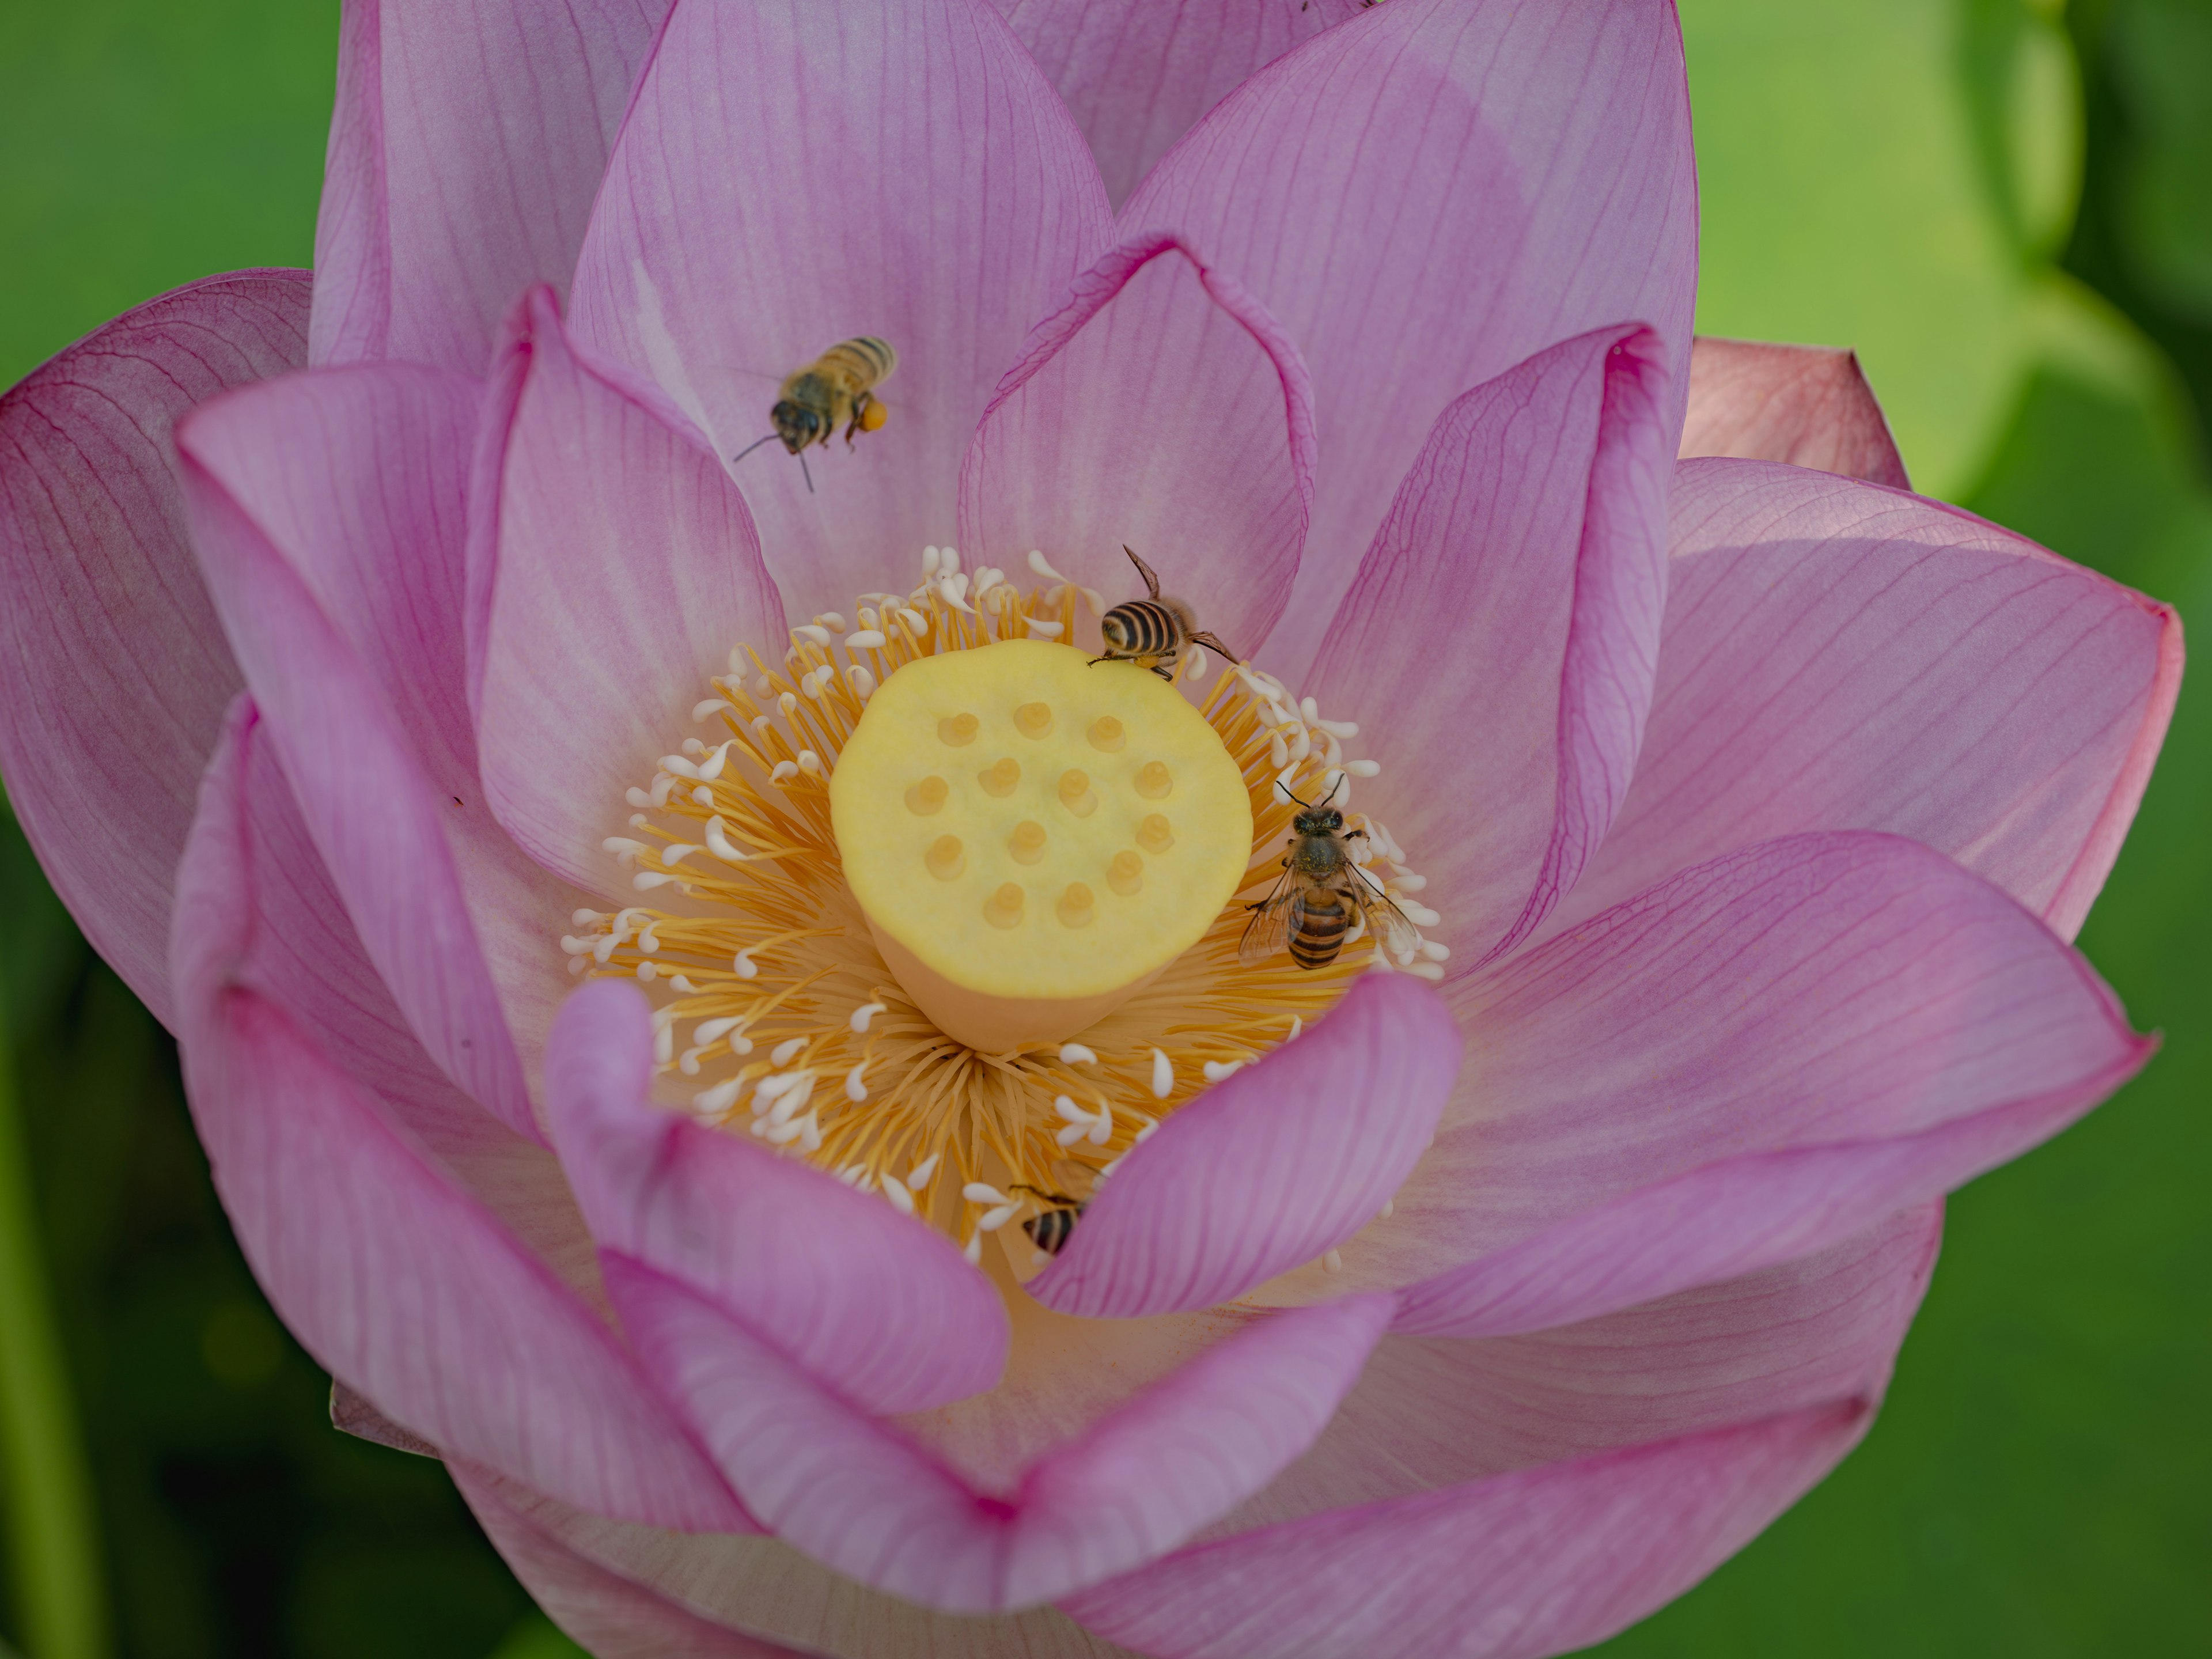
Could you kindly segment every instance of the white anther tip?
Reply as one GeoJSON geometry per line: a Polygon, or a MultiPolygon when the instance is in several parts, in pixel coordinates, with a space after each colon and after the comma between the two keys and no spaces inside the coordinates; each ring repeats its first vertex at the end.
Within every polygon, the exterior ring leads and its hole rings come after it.
{"type": "Polygon", "coordinates": [[[805,1047],[805,1038],[794,1036],[779,1043],[770,1052],[770,1063],[780,1068],[787,1064],[805,1047]]]}
{"type": "Polygon", "coordinates": [[[1225,1062],[1206,1061],[1202,1068],[1208,1084],[1218,1084],[1241,1069],[1244,1063],[1242,1060],[1225,1062]]]}
{"type": "Polygon", "coordinates": [[[847,1097],[856,1103],[865,1103],[869,1097],[869,1093],[862,1079],[867,1062],[864,1060],[855,1064],[847,1073],[844,1086],[847,1097]]]}
{"type": "Polygon", "coordinates": [[[963,1187],[963,1197],[971,1203],[991,1205],[1003,1205],[1009,1201],[1004,1194],[990,1185],[981,1182],[971,1182],[963,1187]]]}
{"type": "Polygon", "coordinates": [[[895,1208],[905,1216],[913,1217],[916,1212],[914,1198],[905,1185],[899,1181],[886,1177],[881,1184],[881,1189],[895,1208]]]}
{"type": "Polygon", "coordinates": [[[906,1184],[911,1191],[919,1192],[927,1185],[934,1174],[942,1156],[941,1152],[932,1154],[928,1158],[914,1166],[906,1177],[906,1184]]]}
{"type": "Polygon", "coordinates": [[[1069,1123],[1058,1131],[1055,1137],[1057,1144],[1063,1149],[1069,1147],[1089,1133],[1087,1122],[1069,1123]]]}
{"type": "Polygon", "coordinates": [[[1155,1048],[1152,1051],[1151,1087],[1154,1098],[1165,1099],[1172,1091],[1176,1080],[1173,1063],[1164,1051],[1155,1048]]]}
{"type": "MultiPolygon", "coordinates": [[[[1086,1046],[1073,1042],[1061,1044],[1057,1055],[1064,1064],[1097,1064],[1097,1059],[1096,1053],[1086,1046]]],[[[586,913],[580,913],[578,918],[580,924],[586,913]]]]}
{"type": "Polygon", "coordinates": [[[1343,1263],[1341,1255],[1338,1249],[1331,1249],[1322,1256],[1322,1264],[1325,1272],[1331,1273],[1337,1273],[1342,1271],[1343,1263]]]}
{"type": "Polygon", "coordinates": [[[887,1005],[878,1002],[870,1002],[854,1009],[848,1019],[849,1029],[856,1035],[866,1033],[874,1015],[886,1011],[887,1005]]]}
{"type": "Polygon", "coordinates": [[[971,1236],[963,1249],[963,1256],[971,1267],[980,1267],[983,1241],[981,1233],[978,1232],[971,1236]]]}
{"type": "Polygon", "coordinates": [[[757,975],[758,969],[748,951],[739,951],[732,957],[732,971],[741,979],[750,979],[757,975]]]}

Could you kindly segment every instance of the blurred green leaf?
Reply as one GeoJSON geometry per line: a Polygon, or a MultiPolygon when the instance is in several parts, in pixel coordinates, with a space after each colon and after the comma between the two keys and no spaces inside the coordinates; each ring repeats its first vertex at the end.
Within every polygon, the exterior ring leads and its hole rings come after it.
{"type": "Polygon", "coordinates": [[[588,1654],[551,1624],[542,1613],[532,1613],[514,1627],[491,1656],[489,1659],[589,1659],[588,1654]]]}
{"type": "Polygon", "coordinates": [[[2212,0],[2133,0],[2113,9],[2107,42],[2111,69],[2127,100],[2130,126],[2121,213],[2130,253],[2142,279],[2168,307],[2201,323],[2212,324],[2212,0]]]}
{"type": "Polygon", "coordinates": [[[1855,347],[1883,404],[1917,488],[1954,496],[1979,477],[2016,401],[2034,352],[2033,249],[2055,245],[2070,216],[2080,131],[2069,52],[2049,20],[2015,0],[1683,0],[1681,8],[1698,152],[1701,204],[1699,327],[1701,332],[1855,347]]]}

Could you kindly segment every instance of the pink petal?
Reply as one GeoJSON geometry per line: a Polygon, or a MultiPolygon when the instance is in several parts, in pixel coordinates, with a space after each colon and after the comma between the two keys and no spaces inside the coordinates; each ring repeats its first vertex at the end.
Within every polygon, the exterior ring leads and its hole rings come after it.
{"type": "Polygon", "coordinates": [[[471,557],[471,658],[484,785],[501,823],[541,864],[580,884],[606,890],[617,877],[600,843],[626,822],[625,790],[652,782],[655,757],[672,752],[690,729],[689,712],[743,641],[775,657],[787,640],[783,616],[744,501],[699,437],[654,394],[612,374],[570,347],[549,290],[538,289],[519,307],[487,409],[477,463],[471,557]]]}
{"type": "Polygon", "coordinates": [[[1185,1551],[1063,1603],[1101,1635],[1162,1659],[1535,1659],[1591,1645],[1680,1595],[1741,1548],[1829,1470],[1862,1437],[1872,1416],[1868,1402],[1856,1399],[1691,1438],[1498,1477],[1427,1495],[1345,1510],[1185,1551]]]}
{"type": "Polygon", "coordinates": [[[1462,1042],[1440,999],[1418,981],[1401,975],[1364,975],[1334,1011],[1308,1034],[1224,1080],[1175,1114],[1118,1164],[1062,1255],[1026,1287],[1043,1304],[1064,1314],[1115,1318],[1201,1309],[1224,1302],[1335,1246],[1363,1228],[1407,1177],[1431,1138],[1460,1063],[1462,1042]]]}
{"type": "Polygon", "coordinates": [[[1066,102],[1097,158],[1109,198],[1118,206],[1149,170],[1202,114],[1243,82],[1295,46],[1361,9],[1361,0],[1310,0],[1297,8],[1252,5],[1243,0],[992,0],[1066,102]]]}
{"type": "Polygon", "coordinates": [[[1438,420],[1332,625],[1314,671],[1320,701],[1357,718],[1383,774],[1388,821],[1414,848],[1431,885],[1449,905],[1455,951],[1469,967],[1525,938],[1577,878],[1626,796],[1652,692],[1667,580],[1666,486],[1671,468],[1658,341],[1650,331],[1622,326],[1559,344],[1461,398],[1438,420]]]}
{"type": "Polygon", "coordinates": [[[266,270],[209,277],[140,306],[62,353],[0,397],[0,612],[11,670],[0,696],[0,756],[10,804],[52,883],[94,946],[165,1024],[174,1025],[167,966],[174,869],[191,821],[196,782],[240,678],[194,567],[173,471],[171,423],[202,399],[297,366],[306,358],[308,273],[266,270]]]}
{"type": "Polygon", "coordinates": [[[499,1220],[589,1298],[599,1299],[596,1260],[589,1233],[550,1152],[511,1131],[459,1092],[423,1048],[363,947],[301,816],[291,788],[246,696],[241,693],[224,740],[238,767],[240,861],[251,873],[251,915],[237,925],[250,931],[252,955],[233,975],[276,1002],[300,1029],[313,1032],[318,1050],[331,1066],[374,1094],[387,1114],[499,1220]]]}
{"type": "Polygon", "coordinates": [[[1049,1599],[1154,1557],[1248,1497],[1287,1465],[1322,1428],[1391,1316],[1391,1298],[1366,1296],[1257,1318],[1249,1329],[1212,1349],[1071,1443],[1033,1462],[1012,1492],[979,1492],[887,1424],[859,1413],[751,1331],[694,1293],[641,1264],[611,1252],[605,1258],[608,1285],[632,1340],[753,1510],[778,1534],[829,1566],[881,1590],[948,1611],[994,1612],[1049,1599]]]}
{"type": "Polygon", "coordinates": [[[574,0],[553,7],[514,0],[347,0],[342,15],[336,100],[316,240],[313,361],[319,364],[398,357],[481,374],[513,296],[533,280],[567,283],[634,78],[667,11],[668,0],[574,0]]]}
{"type": "Polygon", "coordinates": [[[1238,283],[1201,260],[1173,233],[1149,232],[1119,245],[1076,282],[1066,301],[1037,326],[993,398],[963,465],[961,536],[975,557],[1016,569],[1035,547],[1079,582],[1144,596],[1121,546],[1158,561],[1170,591],[1192,604],[1200,624],[1248,659],[1280,615],[1291,591],[1310,514],[1315,462],[1310,386],[1293,346],[1238,283]],[[1206,386],[1202,398],[1179,388],[1206,386]]]}
{"type": "Polygon", "coordinates": [[[1661,0],[1532,8],[1505,0],[1387,0],[1247,80],[1164,158],[1121,211],[1125,228],[1175,227],[1217,267],[1239,276],[1300,349],[1313,374],[1321,457],[1307,555],[1285,622],[1270,641],[1269,667],[1300,680],[1387,509],[1402,470],[1451,400],[1557,342],[1626,321],[1656,329],[1669,389],[1657,398],[1673,451],[1687,357],[1694,283],[1694,178],[1680,44],[1673,8],[1661,0]]]}
{"type": "Polygon", "coordinates": [[[1529,1334],[1474,1340],[1391,1335],[1378,1344],[1358,1383],[1314,1447],[1285,1474],[1206,1535],[1216,1539],[1334,1510],[1408,1496],[1527,1468],[1702,1433],[1858,1394],[1880,1394],[1932,1273],[1942,1219],[1940,1202],[1900,1212],[1819,1254],[1593,1320],[1529,1334]]]}
{"type": "Polygon", "coordinates": [[[1672,515],[1673,568],[1656,699],[1635,780],[1619,821],[1554,926],[1588,915],[1684,867],[1753,842],[1805,830],[1872,829],[1902,834],[1936,847],[2016,896],[2066,938],[2076,933],[2124,839],[2171,717],[2182,669],[2181,624],[2172,611],[1954,507],[1820,474],[1771,465],[1706,459],[1679,467],[1672,515]]]}
{"type": "Polygon", "coordinates": [[[681,1604],[586,1559],[506,1500],[498,1479],[463,1462],[449,1466],[453,1481],[502,1558],[559,1628],[598,1659],[807,1659],[799,1650],[750,1637],[701,1617],[681,1604]]]}
{"type": "MultiPolygon", "coordinates": [[[[779,1540],[758,1535],[676,1534],[585,1514],[506,1480],[465,1465],[454,1469],[457,1483],[474,1507],[488,1496],[526,1521],[568,1554],[722,1626],[814,1654],[841,1656],[841,1659],[914,1659],[916,1655],[944,1656],[944,1659],[1121,1659],[1127,1651],[1094,1638],[1050,1607],[987,1618],[940,1613],[876,1591],[819,1565],[779,1540]]],[[[575,1580],[558,1562],[509,1555],[510,1563],[534,1595],[555,1603],[575,1580]]]]}
{"type": "Polygon", "coordinates": [[[355,1384],[417,1435],[591,1509],[679,1527],[744,1527],[743,1510],[648,1394],[628,1357],[584,1305],[427,1154],[368,1088],[337,1069],[266,984],[284,961],[263,951],[246,798],[250,704],[210,769],[179,875],[173,961],[187,1091],[219,1193],[260,1284],[318,1362],[355,1384]]]}
{"type": "Polygon", "coordinates": [[[1693,340],[1688,410],[1679,453],[1683,457],[1729,457],[1787,463],[1908,489],[1910,483],[1883,415],[1853,351],[1701,337],[1693,340]]]}
{"type": "Polygon", "coordinates": [[[890,8],[819,0],[767,0],[742,7],[687,3],[677,7],[623,129],[580,263],[572,314],[579,338],[659,381],[726,457],[764,434],[780,380],[842,338],[867,333],[889,340],[901,360],[884,392],[890,422],[853,449],[817,450],[811,461],[819,493],[808,493],[798,463],[773,443],[738,468],[772,572],[795,611],[849,611],[854,594],[903,584],[922,544],[951,538],[959,458],[995,384],[1030,325],[1108,241],[1109,208],[1080,134],[1018,44],[982,0],[910,0],[890,8]]]}
{"type": "Polygon", "coordinates": [[[1704,865],[1466,983],[1460,1015],[1480,1073],[1385,1220],[1345,1250],[1346,1282],[1407,1284],[1401,1329],[1468,1336],[1532,1329],[1605,1312],[1819,1249],[2014,1156],[2085,1112],[2142,1066],[2151,1052],[2087,964],[2009,899],[1929,849],[1894,837],[1844,833],[1777,841],[1704,865]]]}
{"type": "Polygon", "coordinates": [[[605,981],[577,990],[553,1028],[547,1061],[550,1121],[573,1184],[599,1243],[643,1261],[714,1303],[862,1407],[876,1413],[919,1410],[990,1388],[1004,1364],[1009,1333],[1000,1293],[939,1232],[830,1177],[650,1103],[653,1036],[646,1003],[635,987],[605,981]]]}
{"type": "Polygon", "coordinates": [[[446,829],[465,819],[469,769],[456,753],[451,693],[423,666],[424,686],[404,689],[412,670],[450,654],[451,562],[460,531],[461,449],[476,398],[469,382],[432,370],[393,365],[313,374],[307,382],[248,389],[196,413],[178,431],[186,501],[204,573],[316,843],[369,954],[422,1042],[454,1083],[518,1131],[536,1137],[520,1060],[470,914],[469,894],[446,829]]]}

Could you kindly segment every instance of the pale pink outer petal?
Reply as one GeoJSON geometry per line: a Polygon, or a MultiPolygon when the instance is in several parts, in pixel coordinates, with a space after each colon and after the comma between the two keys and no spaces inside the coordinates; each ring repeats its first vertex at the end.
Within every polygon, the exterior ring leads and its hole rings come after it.
{"type": "Polygon", "coordinates": [[[1294,346],[1232,276],[1211,267],[1172,231],[1146,231],[1118,245],[1076,280],[1063,302],[1037,325],[994,395],[963,463],[959,518],[970,560],[1019,570],[1031,548],[1084,584],[1141,599],[1146,592],[1121,549],[1127,545],[1164,571],[1167,591],[1193,606],[1200,623],[1249,660],[1288,603],[1304,542],[1316,465],[1311,385],[1294,346]]]}
{"type": "Polygon", "coordinates": [[[856,1410],[766,1341],[696,1294],[643,1265],[607,1250],[602,1258],[610,1292],[632,1341],[751,1510],[775,1533],[831,1568],[891,1594],[950,1612],[994,1612],[1041,1602],[1154,1557],[1251,1495],[1296,1457],[1324,1427],[1393,1312],[1389,1297],[1350,1297],[1320,1306],[1261,1316],[1070,1443],[1036,1460],[1012,1492],[980,1492],[889,1424],[856,1410]]]}
{"type": "Polygon", "coordinates": [[[1147,171],[1201,115],[1245,79],[1288,50],[1362,9],[1361,0],[1302,0],[1300,6],[1250,4],[1248,0],[992,0],[1067,104],[1097,159],[1109,197],[1117,206],[1127,198],[1147,171]]]}
{"type": "Polygon", "coordinates": [[[609,891],[620,878],[601,842],[626,823],[625,790],[652,783],[659,757],[676,751],[714,675],[729,672],[732,647],[747,641],[775,660],[787,641],[782,612],[744,500],[696,433],[655,393],[590,361],[569,345],[549,290],[538,288],[519,306],[485,410],[472,485],[469,584],[471,671],[483,784],[500,823],[545,867],[583,885],[609,891]]]}
{"type": "Polygon", "coordinates": [[[499,324],[518,290],[538,279],[567,284],[630,87],[668,9],[665,0],[345,0],[341,22],[336,99],[316,239],[312,361],[319,365],[395,357],[479,374],[485,370],[499,324]]]}
{"type": "Polygon", "coordinates": [[[1635,778],[1613,830],[1552,927],[1565,926],[1696,861],[1797,830],[1868,829],[1903,834],[1936,848],[2017,897],[2068,939],[2079,930],[2132,821],[2172,713],[2184,663],[2181,624],[2173,611],[1954,507],[1866,483],[1778,465],[1709,459],[1679,465],[1671,514],[1672,568],[1656,694],[1635,778]]]}
{"type": "MultiPolygon", "coordinates": [[[[362,945],[264,731],[257,743],[238,735],[240,861],[250,873],[252,957],[233,973],[277,1001],[332,1066],[375,1095],[383,1109],[514,1235],[531,1247],[588,1301],[603,1302],[592,1238],[551,1152],[506,1127],[458,1091],[416,1038],[362,945]]],[[[252,715],[240,708],[240,729],[252,730],[252,715]]]]}
{"type": "Polygon", "coordinates": [[[198,779],[240,678],[193,562],[174,470],[171,424],[198,402],[303,363],[311,279],[306,271],[249,270],[205,278],[136,307],[60,354],[0,397],[0,626],[7,670],[0,678],[0,765],[12,806],[48,878],[92,945],[164,1024],[174,1024],[167,971],[167,942],[175,869],[191,820],[198,779]]]}
{"type": "Polygon", "coordinates": [[[537,1136],[520,1061],[471,915],[467,890],[446,827],[468,812],[441,791],[422,750],[439,748],[430,694],[401,693],[407,667],[423,655],[385,643],[374,622],[397,627],[416,597],[434,612],[450,583],[428,576],[416,584],[377,573],[380,560],[449,562],[459,527],[460,481],[475,399],[471,383],[434,370],[394,368],[342,371],[339,386],[252,387],[199,410],[178,428],[186,505],[204,574],[313,837],[365,946],[425,1048],[464,1091],[522,1133],[537,1136]]]}
{"type": "Polygon", "coordinates": [[[890,422],[855,445],[813,451],[811,495],[797,461],[772,443],[738,468],[775,579],[794,614],[849,610],[855,593],[906,585],[923,544],[952,539],[960,456],[996,382],[1032,324],[1106,244],[1110,216],[1093,161],[1058,99],[984,0],[768,0],[739,7],[684,0],[673,13],[617,143],[579,266],[572,312],[577,337],[662,384],[726,458],[765,434],[780,381],[843,337],[881,336],[900,356],[884,392],[890,422]]]}
{"type": "Polygon", "coordinates": [[[1423,982],[1403,975],[1376,974],[1362,976],[1336,1008],[1304,1036],[1211,1087],[1127,1154],[1094,1198],[1067,1248],[1026,1287],[1043,1304],[1066,1315],[1119,1318],[1202,1309],[1230,1300],[1279,1273],[1314,1259],[1359,1231],[1396,1192],[1427,1147],[1460,1066],[1462,1043],[1442,1000],[1423,982]]]}
{"type": "Polygon", "coordinates": [[[1280,58],[1243,84],[1166,155],[1121,211],[1123,227],[1171,226],[1249,289],[1297,345],[1313,375],[1321,457],[1311,526],[1293,603],[1269,644],[1267,666],[1295,684],[1302,679],[1413,453],[1450,401],[1557,342],[1632,319],[1658,333],[1667,389],[1657,399],[1673,453],[1686,382],[1695,269],[1695,186],[1680,31],[1667,0],[1613,0],[1536,8],[1503,0],[1389,0],[1280,58]]]}
{"type": "Polygon", "coordinates": [[[1533,1329],[1606,1312],[1819,1249],[2013,1156],[2079,1116],[2140,1067],[2154,1045],[2131,1034],[2118,1005],[2087,963],[2007,896],[1924,847],[1896,837],[1854,833],[1794,836],[1713,860],[1461,985],[1455,1006],[1473,1058],[1437,1143],[1399,1194],[1395,1212],[1345,1248],[1343,1275],[1308,1290],[1407,1285],[1401,1329],[1468,1336],[1533,1329]]]}
{"type": "Polygon", "coordinates": [[[1382,768],[1385,818],[1450,908],[1455,972],[1462,973],[1525,938],[1576,882],[1625,799],[1653,692],[1668,574],[1665,500],[1671,466],[1660,342],[1647,328],[1607,328],[1552,348],[1460,398],[1437,420],[1325,639],[1312,677],[1321,705],[1362,721],[1364,745],[1382,768]]]}
{"type": "Polygon", "coordinates": [[[499,1478],[467,1462],[455,1462],[448,1466],[455,1484],[495,1548],[555,1624],[596,1659],[807,1659],[799,1650],[765,1641],[702,1618],[678,1603],[579,1554],[506,1499],[499,1478]]]}
{"type": "Polygon", "coordinates": [[[1357,1384],[1313,1449],[1268,1487],[1201,1536],[1209,1540],[1334,1510],[1397,1498],[1519,1469],[1700,1433],[1881,1389],[1934,1271],[1943,1207],[1936,1201],[1887,1217],[1870,1229],[1815,1255],[1592,1320],[1527,1334],[1477,1340],[1390,1335],[1379,1343],[1357,1384]]]}
{"type": "Polygon", "coordinates": [[[667,1418],[610,1331],[404,1131],[368,1089],[336,1068],[270,988],[258,939],[243,754],[257,727],[246,701],[209,771],[179,876],[173,957],[187,1091],[217,1188],[258,1279],[317,1361],[356,1384],[416,1434],[591,1509],[679,1528],[744,1528],[746,1516],[696,1448],[667,1418]]]}
{"type": "MultiPolygon", "coordinates": [[[[471,1501],[487,1492],[586,1565],[610,1572],[708,1620],[812,1654],[834,1655],[839,1659],[914,1659],[920,1654],[950,1659],[1122,1659],[1127,1651],[1098,1638],[1048,1606],[1010,1614],[973,1616],[944,1613],[869,1589],[811,1560],[780,1540],[763,1535],[677,1534],[583,1513],[508,1480],[466,1468],[455,1472],[471,1501]]],[[[509,1557],[520,1577],[541,1600],[556,1600],[574,1579],[557,1564],[509,1557]]]]}
{"type": "Polygon", "coordinates": [[[1504,1475],[1441,1492],[1344,1510],[1191,1549],[1061,1603],[1087,1626],[1158,1659],[1540,1659],[1593,1644],[1681,1594],[1749,1541],[1839,1461],[1864,1433],[1873,1413],[1867,1401],[1851,1400],[1669,1443],[1504,1475]]]}
{"type": "Polygon", "coordinates": [[[1688,407],[1679,453],[1681,458],[1725,457],[1779,462],[1863,479],[1902,489],[1911,485],[1886,419],[1852,350],[1699,337],[1692,343],[1688,407]]]}
{"type": "Polygon", "coordinates": [[[1007,1316],[997,1290],[936,1230],[830,1176],[651,1103],[654,1037],[647,1003],[634,986],[603,981],[571,995],[554,1026],[547,1058],[549,1125],[598,1242],[647,1263],[722,1308],[864,1409],[881,1413],[919,1410],[989,1389],[1003,1367],[1008,1340],[1007,1316]]]}

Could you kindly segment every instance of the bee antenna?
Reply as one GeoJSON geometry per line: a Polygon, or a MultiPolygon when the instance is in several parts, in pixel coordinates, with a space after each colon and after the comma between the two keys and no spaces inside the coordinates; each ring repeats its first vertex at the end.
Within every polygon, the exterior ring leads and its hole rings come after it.
{"type": "Polygon", "coordinates": [[[799,456],[802,468],[802,474],[805,481],[810,495],[816,493],[813,486],[805,455],[802,452],[799,456]]]}
{"type": "Polygon", "coordinates": [[[1293,802],[1308,810],[1312,810],[1311,805],[1295,794],[1285,784],[1279,781],[1275,787],[1293,802]]]}
{"type": "Polygon", "coordinates": [[[1340,774],[1328,793],[1319,805],[1322,807],[1326,808],[1340,788],[1344,781],[1344,775],[1340,774]]]}
{"type": "Polygon", "coordinates": [[[772,431],[762,438],[749,445],[732,458],[730,464],[733,465],[760,447],[775,438],[779,434],[772,431]]]}

